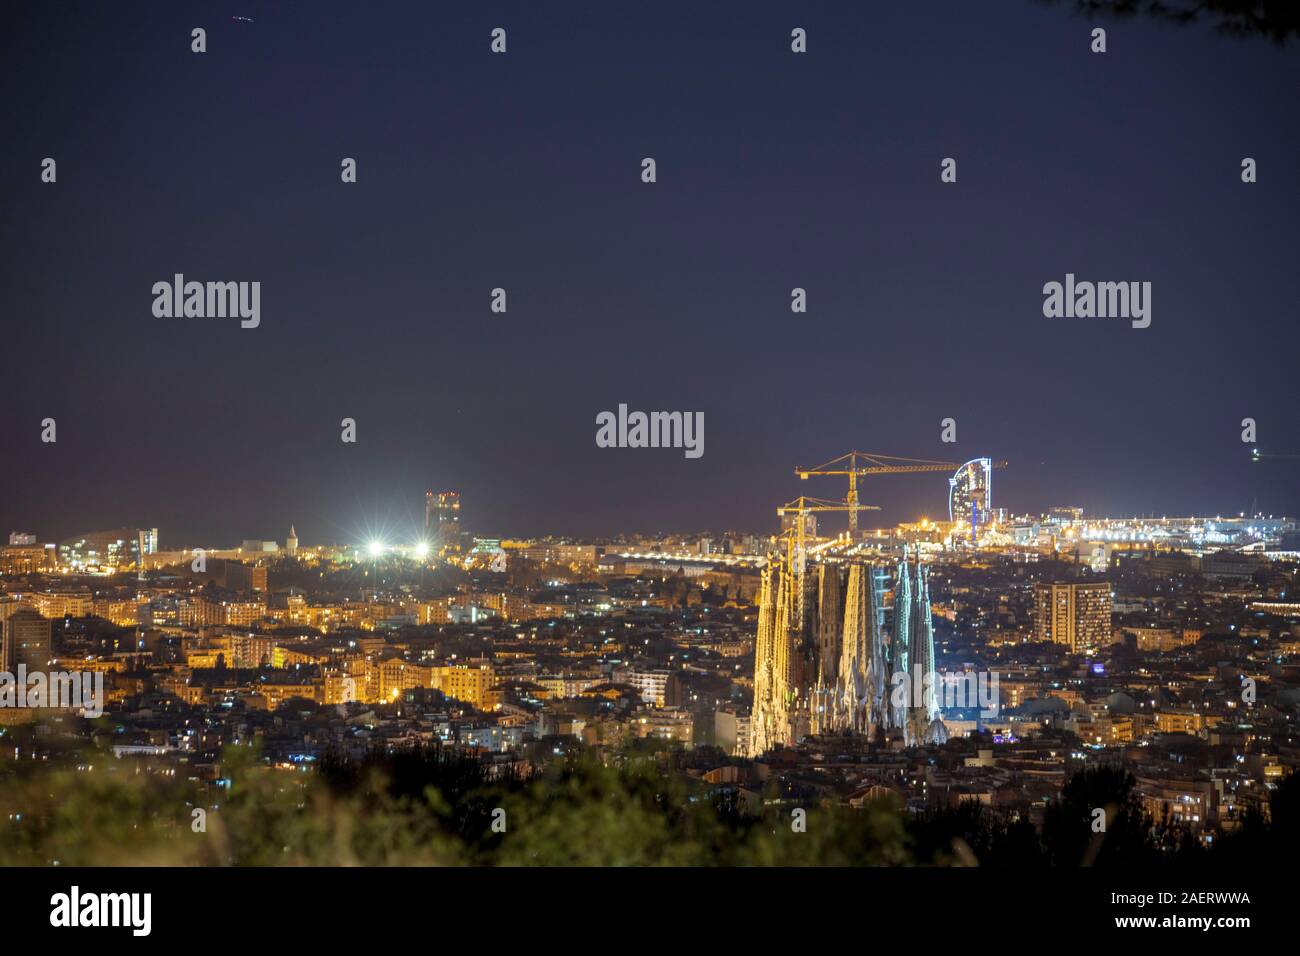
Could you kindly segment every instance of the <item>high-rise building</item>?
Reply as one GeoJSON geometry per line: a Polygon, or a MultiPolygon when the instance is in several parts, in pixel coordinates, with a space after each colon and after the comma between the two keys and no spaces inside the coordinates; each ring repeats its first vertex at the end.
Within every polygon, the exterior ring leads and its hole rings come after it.
{"type": "Polygon", "coordinates": [[[979,536],[994,517],[991,502],[991,483],[992,459],[980,458],[964,463],[949,479],[949,520],[953,525],[954,538],[968,539],[972,544],[978,543],[979,536]]]}
{"type": "Polygon", "coordinates": [[[45,672],[53,655],[52,640],[52,622],[33,610],[23,609],[17,611],[3,621],[3,636],[0,640],[0,661],[3,665],[0,669],[15,674],[20,665],[25,666],[28,672],[45,672]]]}
{"type": "Polygon", "coordinates": [[[460,498],[457,492],[443,492],[436,495],[431,491],[426,493],[426,502],[425,525],[426,538],[440,548],[458,541],[460,531],[460,498]]]}
{"type": "Polygon", "coordinates": [[[1096,652],[1111,642],[1112,597],[1108,581],[1066,583],[1040,583],[1035,586],[1035,635],[1038,641],[1050,641],[1068,646],[1071,653],[1088,654],[1096,652]]]}

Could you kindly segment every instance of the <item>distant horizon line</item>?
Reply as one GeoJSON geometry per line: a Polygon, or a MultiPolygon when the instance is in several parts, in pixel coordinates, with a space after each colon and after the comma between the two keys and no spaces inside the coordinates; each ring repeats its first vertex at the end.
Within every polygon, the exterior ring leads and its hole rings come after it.
{"type": "MultiPolygon", "coordinates": [[[[495,539],[505,541],[531,541],[564,540],[591,544],[616,543],[621,538],[697,538],[738,536],[773,537],[780,534],[779,530],[757,531],[734,528],[720,530],[704,528],[689,530],[662,530],[651,532],[622,532],[588,535],[561,532],[527,535],[514,535],[486,532],[461,532],[470,539],[495,539]]],[[[1238,514],[1194,514],[1157,516],[1153,513],[1118,515],[1083,515],[1071,524],[1131,522],[1170,523],[1269,521],[1274,522],[1295,522],[1296,518],[1283,514],[1238,514]]],[[[388,542],[385,536],[349,541],[318,542],[312,545],[303,545],[299,534],[297,550],[310,550],[314,548],[365,548],[374,540],[381,540],[386,550],[398,550],[431,543],[420,537],[410,541],[388,542]]],[[[127,524],[66,536],[50,541],[28,532],[13,531],[10,536],[29,535],[37,539],[28,544],[6,542],[3,547],[54,547],[80,537],[120,530],[148,530],[157,533],[158,527],[127,524]]],[[[876,527],[859,528],[860,534],[893,531],[902,526],[928,521],[938,526],[963,523],[923,516],[876,527]]],[[[245,551],[241,544],[227,546],[181,546],[157,547],[154,553],[201,550],[206,552],[245,551]]],[[[276,544],[277,549],[258,552],[247,548],[248,553],[273,554],[286,549],[279,539],[244,538],[276,544]]],[[[1048,512],[1011,514],[1009,518],[1017,521],[1050,516],[1048,512]]],[[[841,534],[847,529],[841,529],[827,538],[841,534]]],[[[296,521],[290,527],[296,529],[296,521]]]]}

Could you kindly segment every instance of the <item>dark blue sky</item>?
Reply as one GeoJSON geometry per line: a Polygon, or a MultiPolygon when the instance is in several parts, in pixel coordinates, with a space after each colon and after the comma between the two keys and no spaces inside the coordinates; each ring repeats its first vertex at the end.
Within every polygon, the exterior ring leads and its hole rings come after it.
{"type": "MultiPolygon", "coordinates": [[[[522,534],[774,527],[774,507],[797,494],[842,495],[838,483],[796,481],[791,471],[852,449],[958,461],[986,454],[1011,461],[995,478],[993,503],[1020,511],[1077,503],[1093,513],[1160,512],[1300,511],[1300,459],[1249,466],[1238,423],[1253,415],[1264,451],[1300,452],[1295,395],[1300,49],[1142,20],[1106,20],[1109,52],[1089,52],[1090,20],[1036,3],[339,3],[24,3],[6,10],[0,198],[0,273],[6,349],[0,520],[49,538],[128,522],[160,527],[163,546],[283,536],[292,521],[304,541],[351,539],[378,525],[398,533],[419,518],[425,489],[460,489],[470,530],[522,534]],[[1070,271],[1082,279],[1151,281],[1153,325],[1134,331],[1125,320],[1045,319],[1040,288],[1070,271]],[[243,331],[234,320],[154,318],[151,285],[179,271],[191,279],[261,281],[262,327],[243,331]],[[618,407],[704,411],[705,455],[595,447],[595,415],[618,407]],[[808,289],[809,313],[790,313],[791,287],[808,289]],[[359,160],[358,184],[339,182],[342,157],[359,160]],[[1259,183],[1240,183],[1241,157],[1259,161],[1259,183]],[[489,31],[507,28],[508,54],[489,53],[489,31]],[[792,27],[808,30],[809,54],[789,52],[792,27]],[[959,443],[941,444],[939,421],[957,418],[959,443]],[[959,182],[940,184],[939,162],[955,156],[959,182]],[[208,53],[189,52],[193,26],[208,29],[208,53]],[[494,286],[508,289],[509,312],[488,311],[494,286]],[[658,183],[640,183],[642,157],[658,160],[658,183]],[[42,418],[58,420],[58,444],[40,443],[42,418]],[[341,418],[358,420],[357,444],[339,441],[341,418]],[[57,158],[58,183],[39,182],[44,156],[57,158]]],[[[938,475],[874,479],[862,489],[884,523],[943,513],[947,482],[938,475]]]]}

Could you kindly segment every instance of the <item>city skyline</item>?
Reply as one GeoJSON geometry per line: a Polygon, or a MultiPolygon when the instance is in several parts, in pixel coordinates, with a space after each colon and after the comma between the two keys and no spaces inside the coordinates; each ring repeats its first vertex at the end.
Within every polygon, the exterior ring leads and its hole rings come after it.
{"type": "MultiPolygon", "coordinates": [[[[736,527],[660,528],[649,530],[617,530],[608,534],[580,535],[560,531],[540,534],[515,534],[510,529],[469,527],[466,532],[474,537],[526,540],[565,540],[603,542],[632,538],[656,538],[690,539],[711,535],[744,535],[767,540],[780,536],[779,520],[775,518],[769,528],[736,527]]],[[[386,552],[404,552],[430,547],[433,537],[416,522],[408,523],[380,522],[355,525],[356,530],[339,536],[308,536],[303,547],[356,548],[364,551],[368,546],[382,544],[386,552]]],[[[249,537],[239,530],[230,530],[211,539],[181,539],[164,535],[158,527],[146,528],[135,523],[100,522],[94,526],[94,532],[118,530],[152,530],[159,551],[174,551],[178,548],[206,547],[210,549],[235,550],[251,542],[274,544],[292,539],[295,549],[300,538],[295,530],[299,522],[291,521],[284,537],[249,537]]],[[[1296,519],[1286,514],[1180,514],[1162,512],[1139,515],[1095,515],[1081,510],[1080,519],[1098,526],[1122,523],[1140,524],[1179,521],[1204,522],[1238,522],[1261,521],[1269,527],[1296,519]]],[[[918,515],[892,523],[863,522],[861,534],[885,532],[926,521],[962,534],[962,523],[918,515]]],[[[19,523],[9,531],[11,538],[30,538],[35,545],[57,545],[89,532],[84,528],[73,534],[45,535],[19,523]]],[[[1052,511],[1070,506],[1059,506],[1039,512],[1022,512],[1000,507],[1008,519],[1019,520],[1050,517],[1052,511]]],[[[823,538],[844,534],[847,530],[835,525],[819,527],[823,538]]],[[[12,540],[11,544],[28,543],[12,540]]]]}

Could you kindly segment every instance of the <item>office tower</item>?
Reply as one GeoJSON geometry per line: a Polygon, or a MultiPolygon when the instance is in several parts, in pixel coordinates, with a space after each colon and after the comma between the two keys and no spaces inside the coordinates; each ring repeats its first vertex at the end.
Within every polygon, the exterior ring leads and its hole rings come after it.
{"type": "Polygon", "coordinates": [[[1066,645],[1072,653],[1092,654],[1111,643],[1111,595],[1109,582],[1101,581],[1084,583],[1040,583],[1035,586],[1035,635],[1037,640],[1053,642],[1066,645]]]}
{"type": "Polygon", "coordinates": [[[431,492],[426,494],[426,533],[435,540],[438,546],[454,544],[460,537],[460,495],[456,492],[441,492],[434,498],[431,492]]]}
{"type": "Polygon", "coordinates": [[[16,674],[19,666],[25,666],[28,672],[46,672],[53,654],[52,641],[52,622],[33,610],[23,609],[15,612],[3,622],[3,637],[0,643],[0,659],[4,662],[1,669],[16,674]]]}

